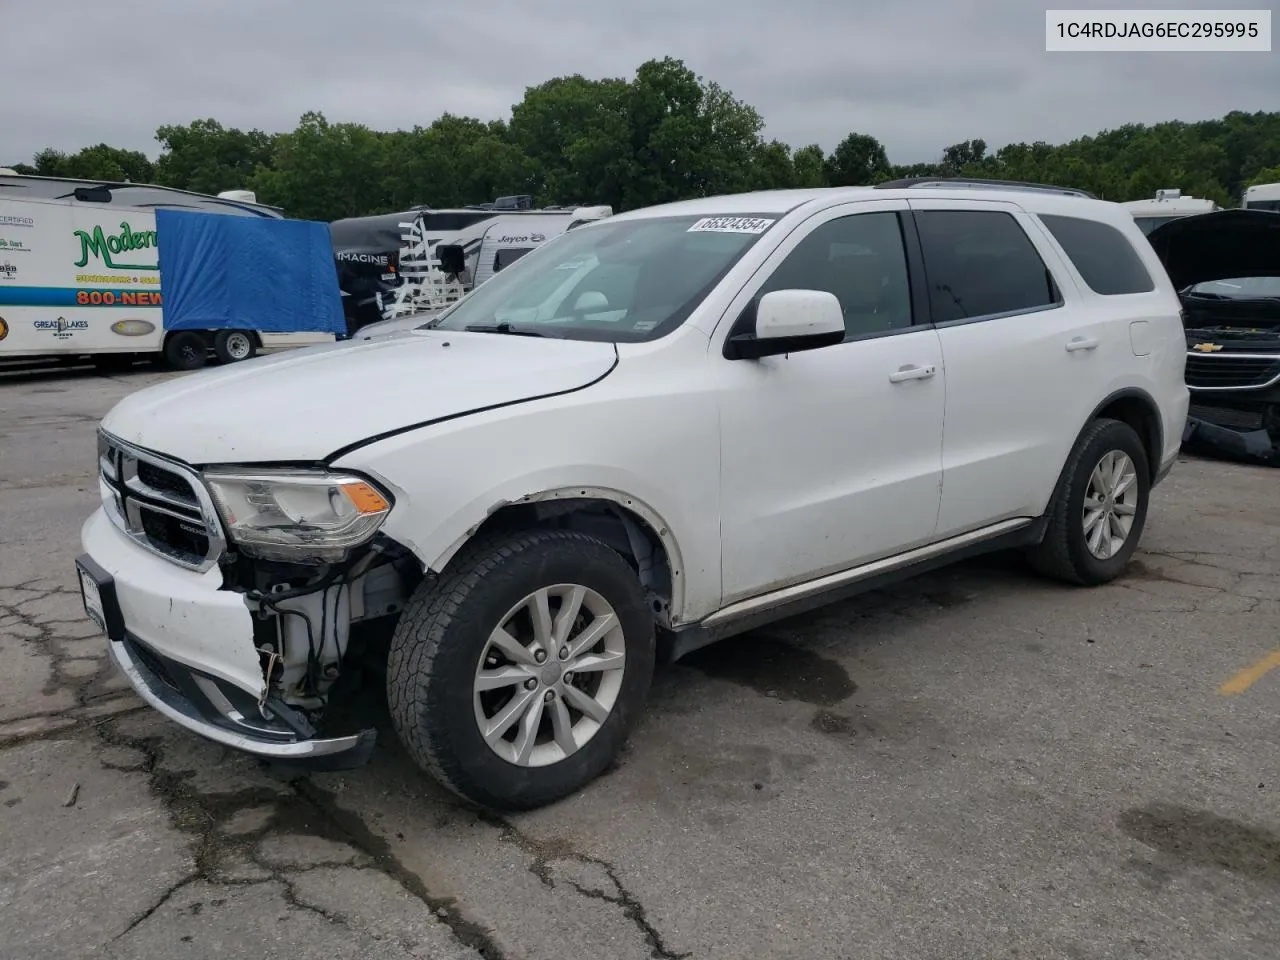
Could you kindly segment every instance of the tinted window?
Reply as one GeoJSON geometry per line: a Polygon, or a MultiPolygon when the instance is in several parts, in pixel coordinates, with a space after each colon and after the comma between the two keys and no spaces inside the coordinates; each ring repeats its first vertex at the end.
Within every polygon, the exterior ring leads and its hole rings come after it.
{"type": "Polygon", "coordinates": [[[847,339],[867,334],[911,326],[911,306],[903,239],[897,215],[889,211],[851,215],[830,221],[817,227],[796,246],[759,291],[759,296],[774,290],[789,289],[821,290],[832,293],[839,299],[844,313],[847,339]]]}
{"type": "Polygon", "coordinates": [[[512,248],[508,249],[501,249],[495,253],[494,260],[494,273],[498,272],[529,252],[533,248],[512,248]]]}
{"type": "Polygon", "coordinates": [[[1059,295],[1051,275],[1025,232],[1011,215],[996,211],[936,210],[916,213],[924,256],[934,323],[1035,309],[1060,303],[1059,295]]]}
{"type": "Polygon", "coordinates": [[[1107,224],[1075,217],[1040,215],[1041,220],[1061,245],[1087,285],[1096,293],[1104,295],[1115,295],[1150,292],[1155,289],[1153,280],[1130,243],[1121,232],[1107,224]]]}

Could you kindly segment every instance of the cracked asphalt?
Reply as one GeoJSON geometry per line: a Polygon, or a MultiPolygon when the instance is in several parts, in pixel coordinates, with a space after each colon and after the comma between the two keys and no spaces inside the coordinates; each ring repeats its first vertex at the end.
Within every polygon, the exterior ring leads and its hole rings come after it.
{"type": "Polygon", "coordinates": [[[101,639],[82,613],[73,568],[80,525],[97,504],[93,431],[97,418],[126,393],[169,375],[142,371],[113,377],[70,371],[0,377],[0,954],[8,960],[79,958],[489,958],[831,958],[835,960],[1178,958],[1275,958],[1280,932],[1280,673],[1258,669],[1225,694],[1221,687],[1280,647],[1280,472],[1187,459],[1156,492],[1143,548],[1126,579],[1100,589],[1070,589],[1038,580],[1006,557],[972,562],[720,644],[659,672],[645,718],[617,767],[587,790],[549,809],[504,820],[466,809],[412,768],[381,716],[381,744],[367,769],[306,777],[266,767],[185,734],[144,708],[106,665],[101,639]]]}

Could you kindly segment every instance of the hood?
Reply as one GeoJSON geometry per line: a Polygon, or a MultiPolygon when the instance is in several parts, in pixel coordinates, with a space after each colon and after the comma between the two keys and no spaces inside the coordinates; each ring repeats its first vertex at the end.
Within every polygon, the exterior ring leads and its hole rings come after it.
{"type": "Polygon", "coordinates": [[[1232,278],[1280,276],[1280,213],[1239,208],[1183,217],[1158,227],[1149,234],[1148,238],[1165,267],[1175,288],[1180,291],[1195,284],[1232,278]]]}
{"type": "Polygon", "coordinates": [[[365,340],[392,335],[409,333],[426,323],[440,312],[440,308],[427,311],[418,312],[411,315],[393,319],[380,321],[363,326],[354,335],[354,339],[365,340]]]}
{"type": "Polygon", "coordinates": [[[350,445],[387,433],[488,408],[583,388],[604,377],[616,363],[616,349],[612,343],[537,338],[497,334],[429,330],[387,339],[337,342],[282,352],[184,376],[134,393],[117,404],[102,421],[102,428],[123,440],[198,465],[218,463],[317,462],[350,445]]]}

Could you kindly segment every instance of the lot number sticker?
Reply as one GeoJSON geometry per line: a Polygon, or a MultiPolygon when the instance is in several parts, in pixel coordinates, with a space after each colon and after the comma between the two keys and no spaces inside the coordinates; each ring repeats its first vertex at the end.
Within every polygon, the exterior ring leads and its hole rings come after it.
{"type": "Polygon", "coordinates": [[[701,219],[691,226],[687,232],[708,232],[761,234],[774,223],[775,219],[770,219],[743,217],[710,217],[701,219]]]}

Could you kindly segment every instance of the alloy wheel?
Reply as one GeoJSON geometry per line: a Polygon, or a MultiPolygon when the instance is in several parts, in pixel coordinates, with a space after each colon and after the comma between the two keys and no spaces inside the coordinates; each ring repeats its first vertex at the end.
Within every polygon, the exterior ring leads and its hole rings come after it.
{"type": "Polygon", "coordinates": [[[522,767],[538,767],[556,763],[576,753],[595,736],[609,716],[621,692],[626,657],[625,638],[619,617],[603,595],[579,584],[559,584],[535,590],[510,609],[490,635],[475,672],[473,691],[475,719],[486,744],[503,759],[522,767]]]}

